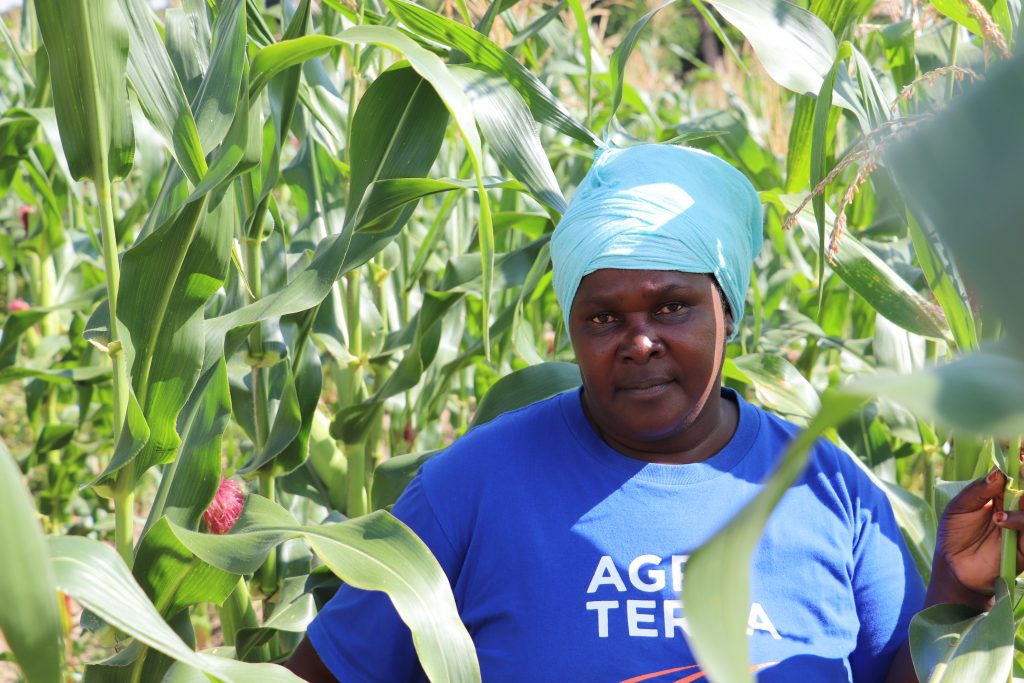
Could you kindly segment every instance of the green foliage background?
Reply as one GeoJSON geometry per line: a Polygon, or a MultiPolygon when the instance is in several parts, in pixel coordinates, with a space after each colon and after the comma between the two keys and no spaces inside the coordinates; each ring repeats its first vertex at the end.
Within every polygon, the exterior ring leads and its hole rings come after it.
{"type": "MultiPolygon", "coordinates": [[[[598,145],[672,141],[712,150],[748,175],[764,199],[766,244],[754,267],[748,311],[724,367],[725,382],[771,410],[808,427],[762,495],[691,560],[682,596],[697,656],[714,681],[750,681],[743,658],[749,554],[776,500],[800,472],[808,443],[821,433],[845,447],[886,488],[922,575],[928,574],[938,515],[961,484],[999,464],[1010,477],[1007,506],[1018,496],[1018,437],[1024,430],[1023,318],[1015,295],[1020,245],[1023,61],[1013,55],[1020,0],[910,2],[717,0],[652,4],[585,1],[416,4],[406,0],[293,2],[267,7],[257,0],[185,0],[156,14],[141,0],[30,0],[4,18],[0,66],[0,302],[0,520],[0,543],[11,560],[0,563],[0,625],[19,670],[29,681],[86,680],[296,680],[280,667],[338,579],[392,593],[431,680],[479,680],[476,658],[440,568],[420,542],[386,512],[420,464],[472,425],[579,383],[551,286],[547,239],[598,145]],[[226,476],[244,482],[249,498],[231,534],[208,534],[201,517],[226,476]]],[[[921,680],[1007,680],[1024,675],[1020,595],[1013,566],[1005,568],[995,609],[981,615],[943,607],[921,614],[911,631],[921,680]]]]}

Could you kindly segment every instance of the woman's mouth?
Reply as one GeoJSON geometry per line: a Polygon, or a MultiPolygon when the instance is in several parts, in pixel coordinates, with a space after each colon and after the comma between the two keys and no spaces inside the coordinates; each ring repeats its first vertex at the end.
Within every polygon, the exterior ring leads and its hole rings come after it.
{"type": "Polygon", "coordinates": [[[668,389],[673,380],[666,378],[653,378],[636,382],[622,388],[621,391],[625,392],[627,395],[639,398],[653,397],[659,395],[668,389]]]}

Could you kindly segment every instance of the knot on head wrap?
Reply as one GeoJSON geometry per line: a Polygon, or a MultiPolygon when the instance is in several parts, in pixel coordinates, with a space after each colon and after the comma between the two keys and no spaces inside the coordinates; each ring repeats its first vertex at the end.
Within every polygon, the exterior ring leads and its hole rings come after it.
{"type": "Polygon", "coordinates": [[[621,148],[601,148],[595,155],[595,161],[578,188],[551,240],[553,284],[568,329],[570,309],[582,278],[598,269],[663,270],[713,274],[724,293],[735,321],[733,336],[740,327],[752,263],[762,244],[762,205],[752,185],[740,172],[716,156],[696,149],[657,144],[621,148]]]}

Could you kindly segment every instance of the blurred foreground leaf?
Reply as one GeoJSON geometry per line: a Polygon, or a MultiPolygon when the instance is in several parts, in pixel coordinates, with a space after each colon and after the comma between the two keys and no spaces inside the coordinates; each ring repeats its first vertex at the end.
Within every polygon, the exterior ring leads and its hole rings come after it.
{"type": "Polygon", "coordinates": [[[58,683],[61,679],[62,644],[58,599],[43,534],[32,499],[22,482],[22,475],[11,455],[0,440],[0,548],[4,548],[5,558],[0,564],[0,629],[29,683],[58,683]]]}
{"type": "Polygon", "coordinates": [[[934,230],[952,250],[969,284],[975,290],[981,302],[997,315],[1020,349],[1024,349],[1024,310],[1019,301],[1021,258],[1024,253],[1024,194],[1020,190],[1021,163],[1024,158],[1024,130],[1019,117],[1024,108],[1024,54],[1018,54],[1011,60],[991,68],[984,81],[959,98],[932,121],[921,126],[889,154],[888,159],[913,211],[926,231],[934,230]]]}

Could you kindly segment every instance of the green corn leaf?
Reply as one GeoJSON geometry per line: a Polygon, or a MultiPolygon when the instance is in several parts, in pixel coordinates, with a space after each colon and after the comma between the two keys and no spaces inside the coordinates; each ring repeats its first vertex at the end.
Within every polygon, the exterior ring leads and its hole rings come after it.
{"type": "Polygon", "coordinates": [[[586,121],[589,125],[592,115],[592,62],[591,43],[589,31],[589,22],[581,0],[569,0],[568,5],[573,14],[575,20],[580,42],[580,49],[583,54],[585,74],[586,121]]]}
{"type": "Polygon", "coordinates": [[[835,37],[827,25],[811,12],[785,0],[707,0],[724,18],[746,36],[761,63],[772,78],[781,85],[799,94],[815,96],[821,90],[822,82],[834,63],[838,47],[835,37]]]}
{"type": "Polygon", "coordinates": [[[70,171],[76,179],[88,178],[96,181],[104,176],[108,179],[124,177],[131,167],[135,148],[131,115],[127,91],[126,69],[129,47],[129,30],[123,13],[116,0],[38,0],[34,6],[49,60],[56,117],[70,171]]]}
{"type": "MultiPolygon", "coordinates": [[[[807,379],[790,363],[779,355],[771,354],[749,354],[732,359],[727,359],[726,364],[730,364],[742,374],[741,378],[753,384],[758,398],[766,407],[784,416],[809,419],[820,409],[820,400],[817,392],[807,379]]],[[[727,376],[732,376],[731,370],[722,369],[727,376]]]]}
{"type": "MultiPolygon", "coordinates": [[[[289,363],[277,363],[268,373],[272,396],[277,399],[277,410],[274,415],[263,451],[258,454],[240,470],[240,474],[247,474],[265,467],[276,459],[295,439],[299,435],[302,425],[302,417],[296,387],[296,382],[289,363]]],[[[285,466],[283,471],[289,471],[300,465],[304,457],[298,461],[285,466]]]]}
{"type": "Polygon", "coordinates": [[[502,75],[516,88],[527,102],[534,117],[539,122],[552,127],[588,145],[598,146],[598,140],[591,132],[573,118],[535,75],[530,72],[504,50],[481,34],[471,28],[453,21],[405,0],[386,0],[386,4],[399,20],[418,35],[450,46],[463,52],[472,62],[488,68],[502,75]]]}
{"type": "Polygon", "coordinates": [[[231,411],[226,365],[222,361],[214,369],[210,381],[204,384],[201,390],[193,392],[179,418],[183,442],[177,456],[163,471],[160,486],[147,520],[146,530],[164,515],[179,526],[197,530],[203,513],[215,496],[221,476],[221,442],[231,411]]]}
{"type": "Polygon", "coordinates": [[[533,120],[526,104],[518,92],[503,78],[481,67],[453,66],[448,69],[462,85],[472,104],[476,120],[495,157],[519,179],[541,203],[559,214],[565,213],[567,206],[543,148],[533,120]]]}
{"type": "MultiPolygon", "coordinates": [[[[150,431],[145,447],[138,455],[134,476],[141,476],[150,466],[172,460],[181,441],[175,428],[178,417],[199,376],[204,360],[203,312],[207,300],[223,283],[227,271],[233,227],[239,221],[233,196],[229,193],[207,214],[205,201],[190,203],[173,219],[126,252],[122,261],[122,286],[119,301],[120,316],[130,335],[134,349],[127,348],[134,388],[150,431]]],[[[104,480],[130,462],[115,455],[99,480],[104,480]]]]}
{"type": "MultiPolygon", "coordinates": [[[[816,100],[807,96],[797,96],[787,148],[786,161],[786,181],[784,187],[786,193],[796,193],[806,188],[810,177],[809,172],[811,166],[811,147],[815,117],[816,100]]],[[[810,4],[810,11],[820,17],[833,36],[848,36],[851,28],[871,6],[863,0],[816,0],[810,4]]],[[[858,70],[858,75],[864,73],[858,70]]]]}
{"type": "Polygon", "coordinates": [[[204,153],[208,153],[220,144],[229,130],[236,116],[239,93],[243,83],[246,66],[246,15],[244,9],[245,0],[228,0],[220,6],[214,26],[214,49],[209,68],[202,81],[193,105],[195,120],[204,153]]]}
{"type": "MultiPolygon", "coordinates": [[[[945,339],[949,337],[948,326],[937,308],[928,302],[882,260],[852,235],[846,234],[839,242],[832,266],[834,270],[847,285],[865,299],[875,310],[900,327],[915,334],[932,338],[945,339]]],[[[796,220],[812,245],[817,243],[817,231],[805,209],[796,220]]],[[[766,193],[767,197],[790,210],[795,210],[798,205],[794,197],[766,193]]],[[[834,216],[826,206],[827,226],[834,224],[834,216]]]]}
{"type": "MultiPolygon", "coordinates": [[[[296,349],[296,359],[292,365],[297,406],[299,410],[299,422],[298,429],[294,437],[274,459],[273,471],[276,475],[293,471],[304,463],[310,453],[310,445],[312,426],[323,385],[323,373],[319,353],[312,341],[307,336],[304,349],[296,349]]],[[[274,437],[272,428],[268,445],[274,437]]]]}
{"type": "Polygon", "coordinates": [[[360,101],[353,119],[353,128],[361,133],[351,141],[349,153],[352,166],[348,194],[346,223],[351,223],[356,231],[346,261],[346,269],[362,264],[387,243],[359,233],[370,219],[376,225],[375,232],[397,235],[408,219],[413,207],[393,212],[380,209],[366,210],[364,201],[367,188],[385,179],[425,177],[440,151],[449,116],[444,104],[430,85],[413,68],[393,68],[380,75],[367,89],[360,101]]]}
{"type": "Polygon", "coordinates": [[[40,369],[20,367],[10,367],[0,370],[0,384],[26,379],[38,379],[44,382],[70,385],[74,384],[78,385],[99,383],[109,381],[111,374],[110,367],[90,366],[81,367],[58,370],[40,369]]]}
{"type": "Polygon", "coordinates": [[[398,365],[372,397],[362,403],[342,409],[336,416],[331,429],[332,435],[349,443],[358,443],[365,435],[366,429],[383,408],[384,400],[414,387],[427,367],[432,363],[439,345],[444,314],[462,297],[460,292],[426,292],[424,298],[423,305],[416,319],[415,335],[408,350],[398,365]]]}
{"type": "MultiPolygon", "coordinates": [[[[962,0],[932,0],[930,4],[941,13],[978,36],[983,36],[983,31],[977,18],[971,15],[966,2],[962,0]]],[[[1003,36],[1009,40],[1013,32],[1013,23],[1009,7],[1010,3],[1005,0],[982,0],[980,4],[987,9],[998,26],[1003,36]]]]}
{"type": "Polygon", "coordinates": [[[907,408],[921,420],[937,422],[959,433],[976,435],[981,437],[992,436],[1008,437],[1024,432],[1024,375],[1024,363],[1005,344],[968,354],[953,362],[906,375],[886,372],[855,380],[843,387],[845,392],[865,397],[884,396],[907,408]]]}
{"type": "Polygon", "coordinates": [[[401,617],[412,631],[414,644],[425,672],[430,679],[467,683],[481,680],[472,642],[459,617],[447,578],[425,545],[403,525],[388,513],[378,512],[343,523],[314,526],[299,526],[288,512],[265,498],[249,495],[242,515],[229,535],[215,536],[175,528],[176,535],[190,550],[209,564],[236,574],[251,573],[259,567],[270,550],[286,540],[302,535],[330,569],[347,583],[359,588],[387,592],[401,617]]]}
{"type": "Polygon", "coordinates": [[[506,375],[494,383],[480,402],[471,426],[477,426],[493,419],[504,413],[527,405],[579,386],[581,382],[578,366],[573,363],[561,362],[547,362],[530,366],[506,375]]]}
{"type": "Polygon", "coordinates": [[[1005,582],[1000,579],[996,587],[997,604],[988,612],[980,613],[967,606],[952,604],[935,605],[916,615],[910,625],[909,641],[915,669],[919,679],[931,683],[952,683],[962,681],[1007,681],[1012,669],[1014,645],[1014,623],[1011,599],[1005,582]]]}
{"type": "MultiPolygon", "coordinates": [[[[839,48],[834,62],[826,76],[816,99],[814,114],[810,161],[810,183],[812,188],[816,188],[826,175],[826,140],[832,108],[832,98],[837,73],[843,62],[850,58],[853,49],[849,42],[844,41],[839,48]]],[[[818,230],[818,300],[819,318],[824,297],[825,280],[824,276],[826,255],[825,224],[825,197],[823,192],[815,195],[812,200],[814,215],[818,230]]]]}
{"type": "Polygon", "coordinates": [[[189,102],[194,102],[204,75],[209,70],[211,38],[210,26],[207,16],[207,3],[203,0],[183,0],[180,8],[170,7],[166,10],[164,30],[166,41],[166,49],[189,102]]]}
{"type": "Polygon", "coordinates": [[[614,119],[614,116],[622,100],[622,96],[626,65],[631,54],[642,31],[656,14],[669,5],[673,4],[676,0],[669,0],[644,14],[633,26],[613,52],[609,65],[609,75],[613,96],[609,116],[609,126],[614,119]]]}
{"type": "Polygon", "coordinates": [[[428,460],[443,451],[439,449],[418,453],[412,453],[395,456],[383,462],[374,469],[374,476],[372,481],[371,498],[373,509],[383,509],[393,505],[421,467],[428,460]]]}
{"type": "Polygon", "coordinates": [[[959,273],[959,269],[945,245],[935,233],[926,234],[922,226],[910,216],[908,223],[908,230],[914,246],[916,260],[920,265],[931,290],[942,309],[949,324],[951,333],[956,344],[963,351],[977,350],[979,341],[973,313],[971,310],[966,287],[959,273]]]}
{"type": "Polygon", "coordinates": [[[62,635],[55,580],[50,567],[47,548],[32,498],[22,482],[22,475],[11,455],[0,440],[0,516],[3,520],[0,530],[0,547],[4,547],[8,557],[0,565],[0,600],[4,606],[0,613],[0,631],[29,683],[57,683],[61,681],[62,635]]]}
{"type": "Polygon", "coordinates": [[[143,0],[125,0],[123,5],[130,31],[130,45],[127,67],[127,75],[147,117],[153,124],[184,173],[196,185],[206,172],[206,164],[196,124],[183,89],[155,25],[153,15],[143,0]]]}
{"type": "Polygon", "coordinates": [[[269,641],[275,634],[282,632],[303,634],[317,613],[313,594],[305,593],[289,604],[277,608],[261,628],[241,628],[236,633],[236,654],[238,658],[244,661],[251,651],[269,641]]]}
{"type": "Polygon", "coordinates": [[[221,605],[237,584],[237,576],[214,567],[196,558],[175,536],[166,518],[162,518],[151,527],[139,542],[132,568],[133,575],[163,618],[168,619],[186,607],[205,602],[221,605]]]}
{"type": "Polygon", "coordinates": [[[204,672],[209,680],[227,683],[254,683],[266,681],[274,683],[301,683],[301,679],[281,667],[271,664],[249,664],[213,655],[194,652],[162,617],[135,580],[122,560],[113,549],[97,541],[83,537],[64,536],[49,538],[49,547],[57,586],[104,620],[108,624],[169,657],[204,672]]]}
{"type": "MultiPolygon", "coordinates": [[[[264,49],[261,53],[274,48],[275,52],[263,64],[270,63],[286,68],[304,60],[325,53],[333,47],[343,44],[366,44],[379,45],[402,53],[418,73],[429,82],[448,109],[466,145],[480,192],[478,236],[484,283],[482,302],[482,317],[485,323],[489,319],[494,259],[494,240],[489,201],[484,188],[481,145],[471,105],[466,95],[439,58],[396,29],[383,26],[357,26],[346,30],[336,38],[320,36],[306,36],[282,42],[264,49]]],[[[259,79],[263,73],[270,73],[270,67],[261,67],[262,71],[253,70],[253,79],[259,79]]],[[[485,348],[489,349],[489,342],[485,331],[485,348]]]]}

